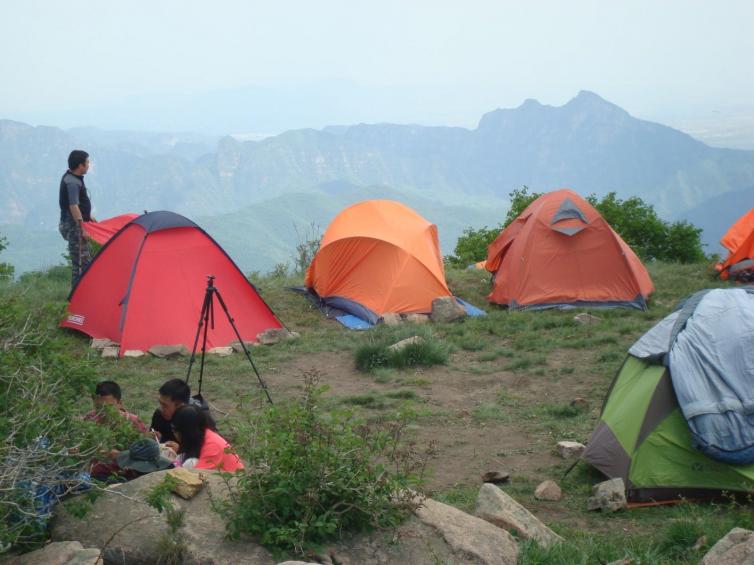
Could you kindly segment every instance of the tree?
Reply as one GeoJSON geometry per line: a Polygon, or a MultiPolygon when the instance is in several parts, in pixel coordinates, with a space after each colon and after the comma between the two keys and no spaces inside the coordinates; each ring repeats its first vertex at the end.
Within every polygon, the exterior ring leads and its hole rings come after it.
{"type": "MultiPolygon", "coordinates": [[[[12,279],[14,274],[14,268],[10,263],[0,262],[0,281],[12,279]]],[[[6,249],[8,244],[7,239],[1,236],[0,237],[0,252],[6,249]]]]}

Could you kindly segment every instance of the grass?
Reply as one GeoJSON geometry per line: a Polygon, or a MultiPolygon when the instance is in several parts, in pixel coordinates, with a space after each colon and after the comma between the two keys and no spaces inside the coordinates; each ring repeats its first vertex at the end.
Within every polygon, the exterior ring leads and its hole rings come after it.
{"type": "MultiPolygon", "coordinates": [[[[704,265],[648,264],[656,289],[648,313],[634,310],[590,310],[600,321],[583,326],[573,322],[574,311],[511,312],[485,303],[489,280],[472,271],[447,269],[450,290],[472,303],[485,308],[489,315],[454,324],[378,327],[366,332],[351,332],[325,318],[305,298],[284,289],[302,282],[292,277],[259,277],[254,280],[259,292],[289,329],[302,333],[300,339],[251,350],[254,360],[275,398],[300,394],[297,372],[316,366],[328,379],[327,401],[351,407],[371,418],[384,418],[406,406],[422,415],[414,429],[417,438],[445,438],[462,429],[512,429],[528,438],[524,447],[492,443],[478,447],[489,457],[500,456],[503,465],[525,465],[530,458],[542,462],[540,467],[528,466],[525,477],[517,475],[503,488],[567,539],[565,544],[546,550],[533,543],[521,543],[521,564],[605,563],[625,557],[641,559],[643,563],[695,563],[703,553],[692,549],[700,529],[707,535],[709,546],[735,525],[754,529],[748,508],[728,505],[686,505],[676,508],[648,508],[605,516],[584,510],[591,486],[602,478],[581,463],[563,479],[567,464],[549,455],[554,444],[561,439],[587,440],[594,427],[605,392],[632,342],[670,311],[680,298],[702,288],[727,285],[707,278],[704,265]],[[546,505],[533,499],[533,487],[544,478],[556,479],[567,496],[559,503],[546,505]],[[386,346],[413,335],[422,335],[428,344],[390,360],[386,346]],[[576,396],[586,397],[591,408],[583,413],[568,404],[576,396]],[[352,374],[358,362],[366,372],[352,374]]],[[[71,351],[96,367],[103,379],[114,379],[122,385],[126,407],[148,421],[156,405],[156,389],[167,379],[185,376],[187,360],[145,358],[102,361],[79,333],[60,330],[71,351]]],[[[204,381],[205,394],[217,411],[220,428],[234,418],[237,401],[257,389],[256,379],[246,359],[236,355],[225,358],[209,358],[204,381]]],[[[62,315],[70,281],[67,269],[55,269],[48,274],[27,274],[9,290],[36,304],[47,304],[62,315]]],[[[477,471],[467,476],[439,477],[435,498],[470,512],[480,485],[477,471]]],[[[445,454],[435,464],[435,470],[443,470],[445,454]]],[[[82,412],[89,408],[89,399],[81,399],[82,412]]]]}

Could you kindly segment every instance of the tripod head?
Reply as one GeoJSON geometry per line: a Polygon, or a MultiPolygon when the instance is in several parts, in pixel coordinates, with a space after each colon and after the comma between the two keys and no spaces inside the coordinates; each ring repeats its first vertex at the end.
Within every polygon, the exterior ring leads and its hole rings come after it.
{"type": "Polygon", "coordinates": [[[210,288],[214,289],[214,281],[216,277],[215,275],[206,275],[207,281],[207,289],[211,289],[210,288]]]}

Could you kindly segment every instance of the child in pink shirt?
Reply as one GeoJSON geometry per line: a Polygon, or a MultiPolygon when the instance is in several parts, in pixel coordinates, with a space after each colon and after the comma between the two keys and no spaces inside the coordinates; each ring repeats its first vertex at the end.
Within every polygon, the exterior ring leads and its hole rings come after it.
{"type": "Polygon", "coordinates": [[[178,456],[180,464],[185,468],[216,470],[233,473],[244,468],[242,463],[236,454],[231,452],[231,446],[224,438],[209,428],[205,412],[191,405],[183,405],[175,413],[171,421],[176,438],[179,444],[178,456]]]}

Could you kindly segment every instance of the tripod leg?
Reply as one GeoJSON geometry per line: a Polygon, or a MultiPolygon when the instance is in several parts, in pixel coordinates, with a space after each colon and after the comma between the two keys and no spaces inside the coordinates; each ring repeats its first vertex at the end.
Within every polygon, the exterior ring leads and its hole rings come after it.
{"type": "Polygon", "coordinates": [[[212,320],[212,326],[214,327],[213,289],[207,289],[207,296],[208,294],[207,303],[208,306],[205,313],[204,326],[204,330],[201,353],[201,357],[199,379],[198,395],[201,395],[203,380],[203,376],[205,364],[207,339],[210,320],[212,320]]]}
{"type": "Polygon", "coordinates": [[[235,322],[228,309],[219,291],[219,289],[215,288],[215,292],[219,302],[230,324],[233,329],[244,352],[256,375],[261,387],[263,390],[270,404],[274,404],[273,403],[266,384],[262,378],[235,324],[235,322]]]}
{"type": "Polygon", "coordinates": [[[195,363],[196,352],[200,334],[202,330],[202,326],[205,325],[205,320],[207,311],[211,298],[211,291],[206,290],[202,306],[195,338],[192,349],[191,355],[185,380],[188,385],[194,361],[195,363]]]}

